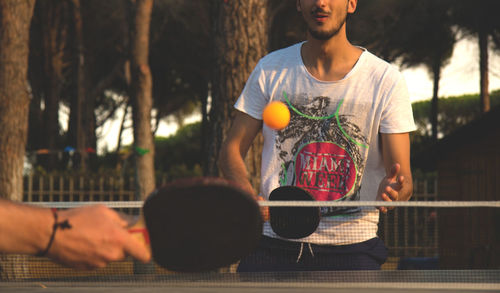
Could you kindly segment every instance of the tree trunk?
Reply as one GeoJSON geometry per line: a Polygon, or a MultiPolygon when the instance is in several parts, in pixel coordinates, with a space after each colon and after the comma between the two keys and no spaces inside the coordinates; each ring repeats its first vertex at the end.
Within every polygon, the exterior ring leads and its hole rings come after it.
{"type": "Polygon", "coordinates": [[[0,197],[21,201],[23,194],[23,186],[22,181],[27,134],[29,103],[30,99],[27,84],[27,77],[29,46],[29,29],[35,1],[23,1],[13,0],[11,1],[0,1],[0,131],[0,197]]]}
{"type": "Polygon", "coordinates": [[[490,105],[489,84],[489,78],[488,74],[489,74],[488,62],[489,57],[488,52],[488,34],[483,31],[479,31],[479,41],[480,63],[480,109],[482,113],[487,113],[490,109],[490,105]]]}
{"type": "Polygon", "coordinates": [[[87,136],[84,128],[85,122],[86,83],[85,80],[85,60],[83,36],[83,24],[81,10],[80,0],[72,0],[73,5],[73,9],[75,41],[76,85],[76,93],[71,108],[71,113],[70,117],[72,126],[70,130],[72,139],[71,139],[70,144],[74,145],[76,149],[76,152],[74,156],[74,165],[82,171],[87,170],[87,161],[88,155],[86,150],[87,144],[87,136]]]}
{"type": "MultiPolygon", "coordinates": [[[[204,174],[209,175],[218,175],[217,161],[221,144],[225,138],[233,116],[233,105],[243,89],[246,81],[260,58],[267,53],[268,43],[268,2],[260,0],[234,0],[230,1],[213,1],[214,15],[214,71],[212,75],[212,102],[209,117],[209,124],[206,141],[207,149],[207,159],[204,165],[204,174]]],[[[257,138],[253,147],[249,152],[246,160],[252,180],[258,181],[260,177],[260,152],[262,140],[257,138]]]]}
{"type": "MultiPolygon", "coordinates": [[[[53,151],[57,149],[57,145],[59,134],[59,105],[64,77],[65,62],[64,57],[64,51],[66,47],[67,29],[67,24],[64,17],[68,13],[67,8],[67,2],[63,1],[43,1],[38,2],[41,22],[42,47],[43,55],[42,60],[43,74],[40,78],[44,81],[43,88],[45,107],[43,111],[43,116],[41,132],[43,136],[42,147],[53,151]]],[[[42,164],[48,170],[52,170],[57,167],[57,153],[51,152],[42,164]]]]}
{"type": "Polygon", "coordinates": [[[133,119],[134,137],[134,145],[136,152],[135,158],[137,177],[137,184],[136,188],[139,199],[145,199],[155,188],[154,155],[155,151],[151,125],[152,95],[152,79],[150,69],[148,62],[149,50],[149,40],[150,24],[153,0],[137,0],[132,8],[131,40],[131,60],[130,64],[131,78],[131,99],[133,119]]]}
{"type": "Polygon", "coordinates": [[[435,62],[437,63],[433,66],[433,94],[431,102],[431,118],[430,116],[432,133],[431,132],[432,142],[436,142],[438,138],[438,99],[440,75],[441,71],[441,66],[439,62],[435,62]]]}
{"type": "MultiPolygon", "coordinates": [[[[0,197],[6,198],[16,201],[23,201],[23,171],[27,138],[30,95],[28,87],[28,69],[30,25],[33,13],[35,1],[4,0],[0,2],[0,197]]],[[[28,270],[27,266],[21,264],[25,263],[25,256],[0,254],[0,280],[14,280],[22,278],[28,270]]]]}

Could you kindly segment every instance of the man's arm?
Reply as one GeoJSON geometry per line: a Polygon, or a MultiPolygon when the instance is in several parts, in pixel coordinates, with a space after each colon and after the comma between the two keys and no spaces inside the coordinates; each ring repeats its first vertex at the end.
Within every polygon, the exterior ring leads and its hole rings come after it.
{"type": "Polygon", "coordinates": [[[12,202],[4,199],[0,199],[0,253],[8,253],[35,254],[43,250],[48,242],[52,231],[53,219],[52,212],[48,209],[25,205],[12,202]]]}
{"type": "Polygon", "coordinates": [[[253,188],[250,182],[248,172],[245,165],[244,159],[255,137],[262,128],[262,121],[254,118],[240,111],[236,111],[236,114],[233,123],[221,148],[220,154],[219,167],[221,170],[224,177],[241,185],[245,189],[252,194],[256,196],[256,192],[253,188]]]}
{"type": "MultiPolygon", "coordinates": [[[[377,199],[387,201],[408,201],[412,195],[413,189],[412,177],[410,163],[410,141],[408,133],[386,134],[381,134],[383,160],[386,173],[386,177],[383,178],[379,186],[377,197],[377,199]]],[[[387,212],[387,208],[382,207],[379,209],[383,212],[387,212]]]]}
{"type": "MultiPolygon", "coordinates": [[[[149,261],[151,255],[147,247],[132,236],[127,230],[128,223],[114,211],[102,205],[97,205],[58,211],[58,223],[68,222],[65,228],[60,227],[56,230],[53,240],[47,253],[48,257],[58,262],[75,268],[90,269],[101,267],[112,261],[120,260],[130,255],[144,262],[149,261]]],[[[47,248],[53,233],[55,219],[52,211],[47,208],[42,208],[0,199],[0,253],[13,253],[34,255],[43,251],[47,248]]]]}

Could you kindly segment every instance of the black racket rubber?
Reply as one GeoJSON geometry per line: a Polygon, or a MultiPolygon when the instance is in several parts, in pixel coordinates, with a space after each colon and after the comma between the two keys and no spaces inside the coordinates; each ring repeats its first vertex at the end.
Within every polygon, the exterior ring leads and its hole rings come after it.
{"type": "Polygon", "coordinates": [[[184,272],[198,272],[212,270],[233,264],[254,250],[260,238],[262,231],[262,221],[259,206],[253,197],[233,184],[220,178],[195,178],[197,179],[181,180],[163,187],[153,192],[145,202],[144,207],[144,215],[147,228],[149,232],[153,257],[158,264],[168,270],[184,272]]]}
{"type": "MultiPolygon", "coordinates": [[[[270,220],[270,224],[273,231],[278,235],[284,238],[293,239],[298,239],[306,237],[315,232],[320,222],[320,211],[319,207],[269,207],[270,220]]],[[[269,201],[314,201],[315,199],[305,190],[295,186],[281,186],[272,191],[269,197],[269,201]]]]}

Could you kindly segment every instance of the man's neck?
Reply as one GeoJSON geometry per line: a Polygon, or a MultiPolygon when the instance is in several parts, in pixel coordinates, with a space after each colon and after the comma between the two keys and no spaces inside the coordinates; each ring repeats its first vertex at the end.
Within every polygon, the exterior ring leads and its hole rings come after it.
{"type": "Polygon", "coordinates": [[[303,44],[301,51],[302,58],[305,65],[310,74],[316,78],[323,81],[335,81],[343,79],[352,69],[358,60],[362,52],[361,49],[352,45],[342,33],[326,41],[314,39],[309,35],[307,42],[303,44]]]}

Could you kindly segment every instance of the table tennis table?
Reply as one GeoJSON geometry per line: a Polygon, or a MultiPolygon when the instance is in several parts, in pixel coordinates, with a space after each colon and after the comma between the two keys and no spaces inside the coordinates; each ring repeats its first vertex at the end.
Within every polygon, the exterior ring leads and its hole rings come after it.
{"type": "Polygon", "coordinates": [[[283,272],[261,273],[215,273],[156,275],[152,274],[127,276],[77,277],[69,279],[37,279],[17,281],[0,282],[0,292],[95,292],[187,292],[246,292],[250,293],[279,292],[342,292],[346,293],[363,292],[377,293],[382,292],[409,292],[414,293],[443,292],[500,292],[500,270],[403,270],[399,271],[352,271],[330,272],[283,272]]]}
{"type": "MultiPolygon", "coordinates": [[[[456,231],[464,226],[439,226],[440,221],[427,223],[428,218],[422,217],[439,210],[440,215],[451,208],[458,208],[470,215],[470,211],[477,208],[476,214],[485,213],[484,207],[497,213],[500,206],[500,202],[394,202],[385,204],[389,206],[398,206],[389,219],[382,217],[381,230],[392,256],[397,262],[378,271],[283,272],[237,273],[232,270],[207,273],[184,273],[160,272],[147,266],[137,271],[130,262],[108,264],[109,271],[98,270],[90,275],[81,275],[75,271],[66,271],[45,260],[21,257],[19,261],[10,262],[15,277],[0,279],[0,293],[63,292],[145,292],[149,293],[162,292],[241,292],[246,293],[287,292],[327,292],[356,293],[360,292],[379,293],[403,292],[418,293],[441,292],[500,292],[500,268],[495,261],[491,261],[497,250],[476,251],[478,258],[474,259],[462,250],[458,250],[455,243],[463,243],[445,233],[439,238],[438,228],[442,231],[456,231]],[[419,243],[424,249],[411,254],[395,249],[413,245],[412,248],[419,248],[410,234],[404,231],[421,232],[436,241],[419,243]],[[415,269],[414,262],[412,266],[403,265],[406,257],[416,257],[418,253],[431,257],[430,269],[428,262],[425,269],[415,269]],[[443,243],[437,243],[437,239],[446,239],[454,241],[443,243]],[[435,265],[437,255],[444,266],[435,265]],[[422,229],[434,222],[433,228],[422,229]],[[443,251],[454,252],[439,255],[443,251]],[[410,225],[412,218],[414,223],[419,225],[410,225]],[[462,260],[456,263],[449,260],[462,260]]],[[[497,231],[476,219],[470,229],[483,233],[475,240],[496,239],[492,235],[497,231]]],[[[122,203],[106,203],[112,208],[142,208],[142,202],[122,203]]],[[[351,204],[362,206],[380,205],[380,202],[342,203],[347,206],[351,204]]],[[[286,202],[279,205],[311,206],[310,202],[286,202]]],[[[81,203],[57,203],[57,208],[66,208],[81,205],[81,203]]],[[[313,202],[312,204],[328,206],[326,202],[313,202]]],[[[465,222],[466,217],[449,217],[449,219],[461,219],[465,222]]],[[[485,243],[481,243],[481,247],[496,248],[485,243]]]]}

